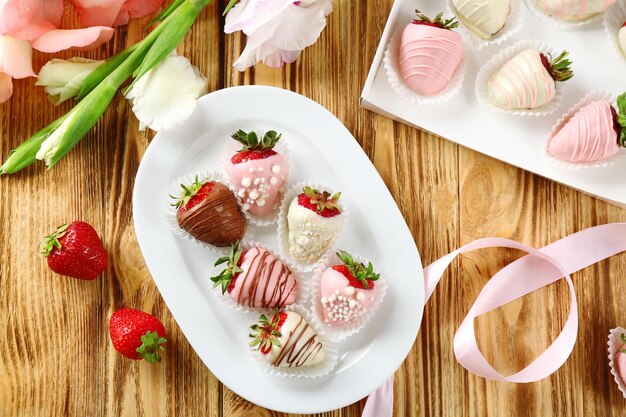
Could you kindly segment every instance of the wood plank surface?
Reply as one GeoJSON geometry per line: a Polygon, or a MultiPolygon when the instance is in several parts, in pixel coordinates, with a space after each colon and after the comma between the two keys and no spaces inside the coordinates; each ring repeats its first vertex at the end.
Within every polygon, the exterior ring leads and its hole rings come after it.
{"type": "MultiPolygon", "coordinates": [[[[221,417],[284,416],[250,404],[220,384],[198,358],[181,333],[154,284],[142,258],[132,224],[131,197],[137,167],[152,135],[138,132],[138,124],[124,99],[119,94],[94,131],[50,172],[40,164],[0,181],[0,416],[200,416],[221,417]],[[59,224],[76,219],[88,221],[99,230],[110,253],[110,265],[104,276],[90,283],[52,275],[37,252],[38,240],[59,224]],[[108,318],[113,311],[125,306],[148,311],[162,319],[168,333],[168,351],[159,367],[127,360],[116,353],[108,339],[108,318]]],[[[491,235],[512,238],[539,247],[589,226],[626,220],[626,211],[360,108],[358,99],[393,0],[338,0],[318,43],[304,51],[299,61],[278,71],[260,65],[242,74],[231,68],[246,41],[239,34],[224,36],[221,14],[226,1],[207,8],[179,49],[208,77],[210,90],[244,84],[272,85],[299,92],[322,104],[338,117],[356,137],[388,185],[413,234],[425,265],[474,239],[491,235]]],[[[610,328],[626,324],[626,309],[622,300],[626,290],[626,254],[619,255],[574,275],[581,316],[578,342],[569,361],[552,377],[537,383],[522,385],[495,382],[472,376],[455,362],[452,347],[453,334],[489,276],[521,254],[503,250],[487,250],[461,256],[451,267],[426,308],[422,327],[410,354],[396,374],[395,416],[618,416],[624,414],[624,400],[612,380],[606,358],[606,337],[610,328]]],[[[480,347],[501,372],[513,372],[528,363],[557,336],[570,308],[565,284],[559,283],[476,320],[480,347]]],[[[0,106],[0,153],[3,158],[25,138],[71,108],[69,104],[54,108],[31,79],[16,81],[14,97],[0,106]]],[[[147,17],[118,30],[112,42],[100,50],[82,55],[102,59],[144,37],[147,17]]],[[[364,401],[323,415],[327,417],[357,417],[364,406],[364,401]]],[[[36,70],[51,57],[35,53],[36,70]]],[[[77,25],[75,15],[66,18],[67,25],[77,25]]]]}

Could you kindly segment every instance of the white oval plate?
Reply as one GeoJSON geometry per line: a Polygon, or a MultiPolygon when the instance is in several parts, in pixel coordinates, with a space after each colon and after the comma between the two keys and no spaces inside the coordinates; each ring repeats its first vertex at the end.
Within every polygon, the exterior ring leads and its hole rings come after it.
{"type": "MultiPolygon", "coordinates": [[[[201,98],[197,110],[189,121],[178,131],[158,134],[149,146],[138,169],[133,196],[133,218],[138,241],[147,265],[160,292],[182,331],[201,359],[216,377],[237,394],[265,408],[288,413],[318,413],[343,407],[361,399],[383,384],[400,366],[412,346],[420,325],[424,302],[423,270],[418,252],[410,232],[388,189],[363,151],[343,124],[320,105],[298,94],[271,87],[247,86],[220,90],[201,98]],[[288,141],[292,160],[292,183],[309,179],[343,191],[342,198],[349,207],[350,217],[339,240],[339,246],[371,260],[387,279],[389,288],[385,301],[372,321],[358,334],[337,345],[341,358],[337,367],[327,376],[315,379],[281,378],[269,376],[256,367],[248,351],[247,328],[256,320],[257,314],[233,311],[220,302],[209,281],[216,255],[207,249],[176,237],[168,228],[163,213],[169,185],[178,177],[196,171],[219,170],[219,156],[229,135],[240,127],[245,130],[276,129],[288,141]]],[[[278,246],[274,226],[254,229],[254,239],[276,250],[278,246]]]]}

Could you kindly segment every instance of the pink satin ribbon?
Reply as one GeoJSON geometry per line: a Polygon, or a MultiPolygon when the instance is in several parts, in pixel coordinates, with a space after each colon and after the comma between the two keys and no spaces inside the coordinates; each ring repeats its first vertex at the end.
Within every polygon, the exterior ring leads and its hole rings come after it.
{"type": "MultiPolygon", "coordinates": [[[[500,247],[522,250],[529,254],[506,266],[494,275],[483,288],[456,333],[454,339],[454,351],[457,361],[467,370],[477,375],[490,379],[519,383],[533,382],[546,378],[560,368],[570,356],[576,341],[578,322],[577,302],[570,274],[626,250],[626,223],[613,223],[590,228],[564,238],[540,249],[536,249],[512,240],[500,238],[486,238],[476,240],[437,260],[424,270],[425,281],[426,301],[430,298],[447,268],[456,256],[464,252],[485,248],[500,247]],[[542,354],[524,369],[510,376],[503,376],[490,365],[478,348],[473,323],[475,318],[555,282],[563,278],[569,287],[570,299],[570,313],[560,334],[542,354]]],[[[376,391],[370,395],[361,417],[391,417],[393,412],[393,377],[376,391]]]]}

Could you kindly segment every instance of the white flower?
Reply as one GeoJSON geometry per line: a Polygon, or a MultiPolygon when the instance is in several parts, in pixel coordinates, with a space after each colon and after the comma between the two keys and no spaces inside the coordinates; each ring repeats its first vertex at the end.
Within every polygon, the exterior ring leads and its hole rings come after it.
{"type": "Polygon", "coordinates": [[[78,57],[74,57],[69,60],[53,59],[46,64],[40,71],[36,85],[43,86],[47,94],[49,94],[49,99],[54,105],[58,105],[63,102],[71,98],[76,96],[79,92],[83,82],[88,75],[105,61],[96,61],[78,57]]]}
{"type": "Polygon", "coordinates": [[[302,50],[316,42],[326,24],[326,16],[332,12],[332,0],[241,0],[226,14],[225,33],[232,33],[239,30],[243,31],[249,37],[244,51],[234,64],[235,69],[243,71],[261,61],[272,67],[280,67],[286,63],[292,63],[298,58],[302,50]]]}
{"type": "Polygon", "coordinates": [[[146,126],[155,131],[178,129],[190,117],[197,107],[197,99],[207,93],[208,85],[207,79],[190,62],[187,58],[173,54],[164,60],[157,66],[149,71],[135,83],[131,90],[127,93],[126,98],[132,101],[132,109],[140,123],[140,130],[145,130],[146,126]]]}

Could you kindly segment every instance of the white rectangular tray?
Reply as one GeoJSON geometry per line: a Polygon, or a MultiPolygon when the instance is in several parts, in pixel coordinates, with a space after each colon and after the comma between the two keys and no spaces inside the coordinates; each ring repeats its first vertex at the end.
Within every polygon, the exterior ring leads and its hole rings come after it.
{"type": "Polygon", "coordinates": [[[564,169],[551,164],[545,153],[545,145],[554,124],[568,109],[592,90],[602,90],[617,94],[626,91],[626,60],[619,57],[613,49],[600,19],[578,29],[559,30],[540,22],[526,6],[522,4],[523,29],[501,45],[490,45],[478,51],[465,44],[469,52],[468,68],[461,91],[447,103],[422,105],[413,104],[400,98],[389,84],[382,61],[386,47],[392,36],[412,20],[416,8],[432,17],[441,10],[447,17],[446,1],[412,0],[396,0],[392,9],[361,96],[361,106],[401,122],[420,128],[469,148],[626,208],[626,157],[613,166],[602,168],[582,167],[578,169],[564,169]],[[563,107],[551,115],[538,117],[516,116],[493,112],[479,105],[474,94],[476,75],[480,67],[498,52],[520,39],[535,39],[549,44],[559,50],[566,49],[570,51],[575,74],[574,78],[557,86],[564,89],[563,107]]]}

